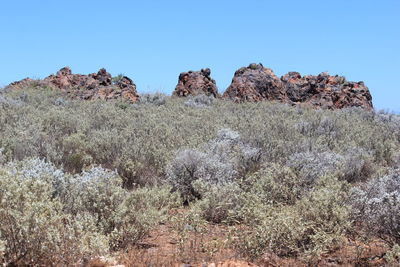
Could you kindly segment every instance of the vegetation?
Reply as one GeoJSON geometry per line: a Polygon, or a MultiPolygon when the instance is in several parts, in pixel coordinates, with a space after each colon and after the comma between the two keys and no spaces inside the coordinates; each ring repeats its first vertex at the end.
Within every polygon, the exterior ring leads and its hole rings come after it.
{"type": "Polygon", "coordinates": [[[0,263],[19,265],[79,265],[95,257],[108,255],[137,245],[162,223],[173,224],[179,236],[178,242],[186,261],[192,256],[185,245],[194,235],[204,234],[210,224],[231,228],[229,242],[223,245],[235,250],[240,257],[256,260],[266,255],[275,255],[282,258],[291,257],[308,263],[317,261],[324,255],[340,248],[347,239],[368,240],[383,240],[390,248],[384,258],[393,265],[399,260],[400,232],[400,116],[355,108],[332,111],[290,106],[270,102],[237,104],[204,96],[182,99],[159,94],[145,95],[137,105],[119,101],[83,101],[73,100],[45,88],[27,89],[23,91],[1,92],[0,97],[0,232],[0,263]]]}

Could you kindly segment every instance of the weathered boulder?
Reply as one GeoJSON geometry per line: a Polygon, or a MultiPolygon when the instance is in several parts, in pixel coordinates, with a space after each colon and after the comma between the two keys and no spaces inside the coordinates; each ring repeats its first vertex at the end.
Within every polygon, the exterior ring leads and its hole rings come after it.
{"type": "Polygon", "coordinates": [[[363,82],[349,82],[342,76],[332,76],[325,72],[320,74],[317,76],[307,75],[303,77],[298,72],[290,72],[281,78],[289,101],[295,104],[304,103],[308,103],[314,106],[329,109],[339,109],[349,107],[360,107],[371,110],[373,109],[372,98],[368,88],[364,84],[363,82]]]}
{"type": "Polygon", "coordinates": [[[60,90],[73,98],[83,99],[84,100],[103,99],[107,100],[112,99],[122,98],[135,103],[138,100],[139,96],[136,90],[136,86],[132,80],[125,76],[124,76],[113,84],[111,74],[107,72],[104,68],[99,70],[98,72],[87,75],[73,74],[69,67],[64,67],[58,71],[55,75],[51,75],[42,80],[35,81],[28,78],[10,84],[7,88],[19,88],[28,86],[34,82],[41,86],[46,86],[51,88],[60,90]]]}
{"type": "Polygon", "coordinates": [[[269,100],[273,100],[294,105],[305,103],[309,104],[316,108],[335,109],[339,109],[349,107],[360,107],[371,110],[373,109],[372,98],[368,88],[361,82],[349,82],[342,76],[332,76],[325,72],[316,76],[310,75],[302,76],[297,72],[290,72],[279,79],[270,68],[264,68],[262,64],[251,64],[247,67],[243,67],[236,71],[231,84],[224,93],[223,97],[239,102],[248,101],[255,102],[269,100]]]}
{"type": "Polygon", "coordinates": [[[195,71],[184,72],[179,75],[179,79],[173,95],[180,96],[184,96],[204,94],[210,96],[218,97],[218,92],[215,80],[210,77],[211,72],[209,68],[199,70],[195,71]]]}
{"type": "Polygon", "coordinates": [[[271,69],[263,67],[263,64],[251,64],[247,67],[241,68],[235,72],[232,82],[223,95],[224,98],[232,99],[236,102],[240,102],[247,101],[256,102],[264,100],[273,100],[284,101],[288,98],[285,93],[282,81],[275,75],[271,69]]]}

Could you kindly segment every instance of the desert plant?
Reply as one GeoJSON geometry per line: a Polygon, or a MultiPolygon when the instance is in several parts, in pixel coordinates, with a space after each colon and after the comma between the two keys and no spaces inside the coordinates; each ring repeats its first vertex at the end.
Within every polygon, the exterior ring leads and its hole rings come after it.
{"type": "Polygon", "coordinates": [[[121,73],[116,76],[112,77],[112,83],[114,84],[118,84],[118,82],[122,80],[125,75],[121,73]]]}
{"type": "Polygon", "coordinates": [[[258,162],[260,158],[258,149],[253,148],[241,140],[239,133],[228,129],[223,129],[218,132],[217,137],[206,144],[203,148],[204,152],[189,149],[178,152],[175,158],[168,167],[167,172],[168,181],[172,184],[174,188],[182,193],[183,198],[187,201],[201,197],[201,193],[195,190],[192,183],[197,180],[201,180],[206,183],[221,185],[233,182],[239,175],[247,172],[252,169],[258,162]]]}
{"type": "Polygon", "coordinates": [[[159,93],[154,93],[152,94],[144,94],[140,95],[139,102],[141,104],[150,104],[158,106],[165,105],[167,97],[165,94],[159,93]]]}
{"type": "Polygon", "coordinates": [[[65,175],[62,180],[58,182],[58,197],[64,205],[64,211],[69,214],[77,215],[82,214],[90,214],[94,218],[96,226],[105,234],[109,234],[115,227],[115,212],[127,196],[128,192],[122,188],[122,179],[114,172],[98,167],[93,167],[87,171],[83,171],[81,174],[73,175],[65,175]]]}
{"type": "Polygon", "coordinates": [[[319,178],[332,173],[337,172],[344,160],[343,156],[336,153],[330,152],[315,152],[308,152],[298,153],[291,156],[286,163],[286,165],[294,170],[299,176],[303,177],[305,182],[311,187],[319,178]]]}
{"type": "Polygon", "coordinates": [[[400,170],[397,169],[392,171],[388,174],[380,178],[374,179],[365,184],[353,189],[352,192],[351,202],[353,207],[353,215],[355,219],[361,222],[365,226],[367,234],[370,236],[377,236],[390,244],[400,244],[400,170]]]}
{"type": "Polygon", "coordinates": [[[181,201],[179,195],[175,193],[171,193],[171,188],[168,186],[161,186],[163,187],[146,188],[142,188],[131,192],[118,207],[114,215],[115,229],[110,233],[111,241],[111,245],[114,249],[133,245],[147,235],[150,230],[160,222],[166,219],[166,215],[168,210],[179,205],[181,201]]]}
{"type": "Polygon", "coordinates": [[[0,169],[0,216],[2,223],[0,227],[0,240],[5,241],[5,249],[3,253],[4,263],[14,265],[28,265],[33,263],[37,265],[46,265],[51,264],[62,265],[69,264],[73,265],[79,263],[85,258],[107,252],[108,248],[108,238],[96,230],[91,216],[72,216],[64,213],[62,203],[57,199],[53,197],[53,185],[44,180],[17,174],[13,174],[6,169],[0,169]]]}
{"type": "Polygon", "coordinates": [[[205,183],[200,180],[193,182],[193,186],[198,193],[202,196],[201,200],[197,201],[194,205],[198,212],[205,220],[215,223],[237,223],[241,221],[240,212],[244,203],[243,200],[243,191],[238,184],[234,182],[222,185],[210,184],[205,183]]]}
{"type": "Polygon", "coordinates": [[[263,203],[266,205],[276,204],[287,205],[292,205],[307,192],[308,180],[301,176],[297,176],[290,168],[276,164],[269,164],[252,175],[248,177],[244,183],[247,191],[258,198],[263,203]]]}
{"type": "Polygon", "coordinates": [[[188,98],[184,103],[186,106],[196,108],[203,108],[208,107],[212,105],[215,99],[216,98],[212,96],[208,96],[204,94],[199,94],[201,95],[189,96],[188,98]]]}
{"type": "Polygon", "coordinates": [[[250,258],[256,258],[267,252],[271,252],[281,256],[299,256],[311,259],[327,251],[331,248],[340,244],[344,237],[345,233],[351,224],[349,217],[349,207],[345,205],[347,198],[347,193],[346,184],[337,180],[333,177],[325,177],[319,181],[317,186],[311,193],[300,200],[295,205],[283,206],[270,206],[264,216],[264,220],[257,224],[252,226],[252,229],[239,233],[239,237],[236,243],[239,252],[250,258]]]}

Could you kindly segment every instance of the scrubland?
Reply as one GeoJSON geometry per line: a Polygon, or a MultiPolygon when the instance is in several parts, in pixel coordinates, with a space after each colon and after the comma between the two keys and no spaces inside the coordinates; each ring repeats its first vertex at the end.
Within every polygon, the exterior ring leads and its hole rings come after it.
{"type": "Polygon", "coordinates": [[[263,266],[338,265],[398,265],[400,258],[400,115],[353,108],[338,110],[316,110],[306,106],[294,107],[273,102],[245,103],[240,104],[204,96],[178,98],[157,94],[142,95],[140,103],[132,104],[121,101],[79,101],[45,88],[27,88],[0,94],[0,263],[12,266],[99,266],[100,259],[109,258],[128,266],[168,266],[181,263],[197,264],[230,259],[238,259],[263,266]],[[163,255],[162,248],[150,241],[161,231],[170,257],[163,255]]]}

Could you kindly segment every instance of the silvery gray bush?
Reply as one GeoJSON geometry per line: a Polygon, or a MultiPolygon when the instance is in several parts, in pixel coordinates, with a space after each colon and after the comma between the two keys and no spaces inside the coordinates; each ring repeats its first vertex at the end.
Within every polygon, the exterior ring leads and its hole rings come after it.
{"type": "Polygon", "coordinates": [[[141,94],[139,99],[139,103],[142,104],[152,104],[157,106],[164,105],[166,102],[167,97],[165,94],[159,93],[151,93],[153,94],[147,93],[149,94],[141,94]]]}
{"type": "Polygon", "coordinates": [[[308,184],[311,185],[315,183],[321,177],[331,173],[335,172],[343,162],[344,160],[343,156],[332,152],[307,152],[297,153],[291,156],[286,163],[286,165],[296,171],[300,176],[304,177],[308,184]]]}
{"type": "Polygon", "coordinates": [[[49,167],[42,164],[45,168],[43,172],[37,168],[31,172],[26,168],[21,172],[16,172],[14,167],[0,167],[0,216],[1,220],[0,229],[0,243],[6,247],[2,250],[5,265],[13,264],[28,265],[34,263],[38,265],[47,265],[51,264],[60,265],[78,264],[82,259],[100,255],[108,252],[108,238],[95,227],[94,217],[89,214],[76,216],[64,213],[63,205],[59,199],[54,197],[53,185],[48,181],[49,167]]]}
{"type": "Polygon", "coordinates": [[[244,169],[247,170],[252,163],[257,163],[260,157],[259,155],[260,151],[243,142],[240,137],[240,133],[227,129],[223,129],[217,132],[217,137],[203,146],[203,153],[197,150],[189,149],[179,151],[176,156],[168,166],[166,172],[169,183],[177,190],[181,192],[184,199],[189,200],[200,197],[200,194],[193,187],[192,183],[198,179],[206,183],[219,185],[233,182],[244,169]]]}
{"type": "Polygon", "coordinates": [[[362,186],[352,189],[351,200],[353,208],[353,217],[363,223],[366,227],[369,234],[373,236],[378,235],[384,240],[392,244],[395,243],[400,244],[400,169],[395,169],[385,176],[370,181],[362,186]]]}
{"type": "Polygon", "coordinates": [[[24,104],[21,100],[10,98],[9,97],[0,95],[0,107],[18,107],[23,105],[24,104]]]}
{"type": "Polygon", "coordinates": [[[201,95],[189,96],[188,98],[184,103],[186,106],[196,108],[203,108],[208,107],[212,105],[215,99],[213,96],[208,96],[204,94],[199,94],[201,95]]]}

